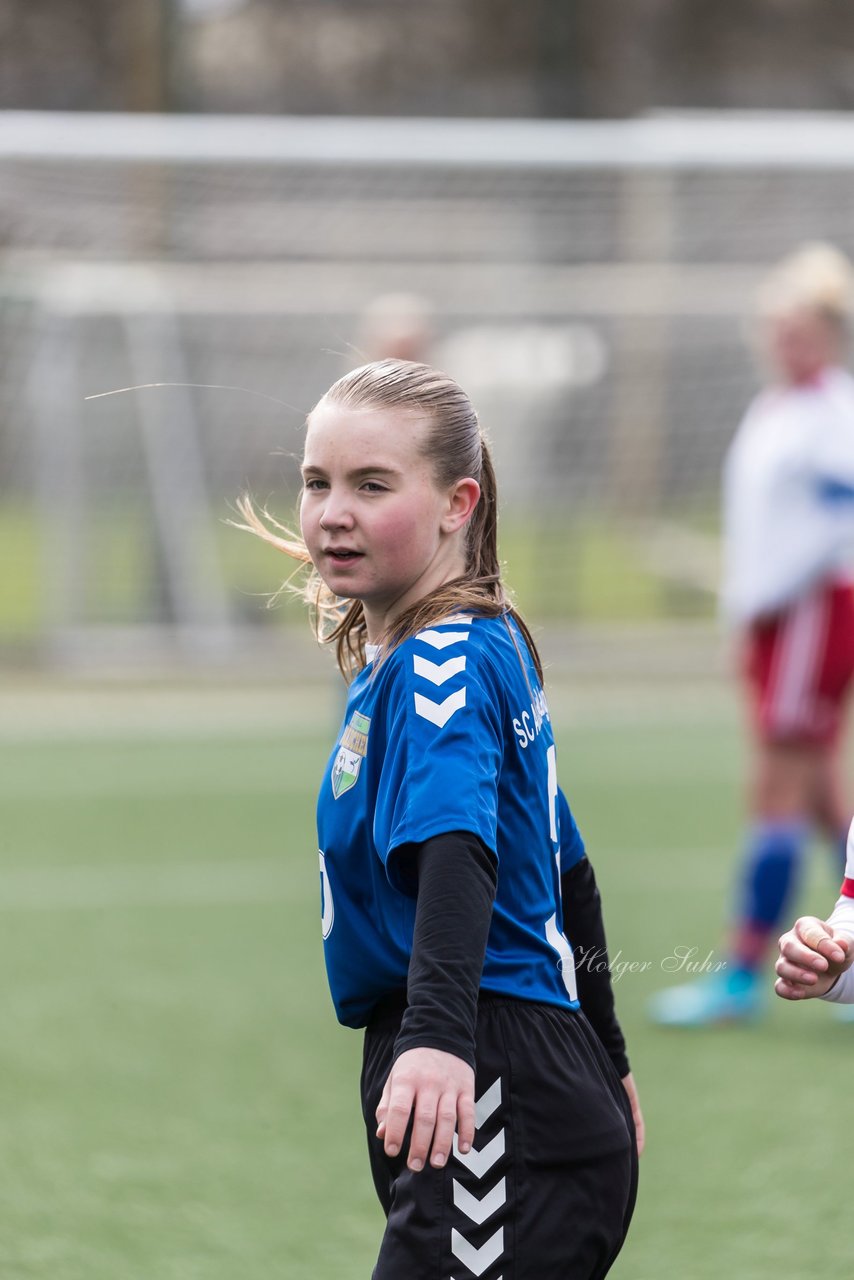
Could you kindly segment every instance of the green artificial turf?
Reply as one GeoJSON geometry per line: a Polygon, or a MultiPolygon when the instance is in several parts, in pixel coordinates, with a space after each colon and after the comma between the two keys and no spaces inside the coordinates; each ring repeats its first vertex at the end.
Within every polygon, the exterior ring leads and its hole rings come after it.
{"type": "MultiPolygon", "coordinates": [[[[202,728],[176,704],[174,724],[132,728],[50,727],[49,718],[3,725],[0,737],[0,1132],[0,1277],[15,1280],[368,1280],[382,1225],[367,1167],[358,1100],[360,1035],[337,1027],[326,988],[320,942],[314,789],[331,737],[333,707],[323,691],[313,718],[304,692],[278,730],[208,720],[202,728]]],[[[844,1118],[854,1036],[824,1005],[788,1006],[769,995],[769,1016],[757,1027],[681,1033],[649,1026],[643,1008],[653,991],[680,978],[664,962],[684,949],[721,959],[720,936],[739,839],[743,747],[727,700],[684,702],[664,688],[659,695],[609,697],[605,715],[589,689],[579,711],[571,693],[556,700],[560,771],[602,885],[612,954],[637,969],[622,974],[615,988],[649,1129],[638,1207],[629,1241],[612,1274],[617,1279],[762,1280],[811,1274],[817,1262],[845,1273],[849,1263],[845,1219],[849,1142],[844,1118]]],[[[838,873],[816,849],[798,907],[821,911],[834,899],[838,873]]]]}

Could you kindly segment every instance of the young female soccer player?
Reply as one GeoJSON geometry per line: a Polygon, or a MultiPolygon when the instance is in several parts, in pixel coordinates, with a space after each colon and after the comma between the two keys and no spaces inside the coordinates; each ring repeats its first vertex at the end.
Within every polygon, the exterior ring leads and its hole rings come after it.
{"type": "Polygon", "coordinates": [[[657,1020],[668,1025],[694,1025],[755,1017],[763,1004],[763,966],[792,899],[804,846],[815,828],[842,862],[851,810],[840,781],[840,737],[846,701],[854,670],[854,591],[851,584],[854,541],[854,381],[844,367],[852,271],[843,255],[828,245],[808,245],[772,272],[762,298],[766,344],[773,377],[749,409],[729,450],[724,473],[725,570],[723,604],[742,637],[744,682],[752,725],[751,814],[726,971],[658,994],[651,1010],[657,1020]]]}
{"type": "Polygon", "coordinates": [[[503,590],[497,555],[495,477],[472,404],[453,380],[423,364],[386,360],[360,367],[333,384],[308,417],[300,514],[302,540],[275,530],[245,501],[246,527],[312,567],[308,588],[323,636],[336,643],[339,667],[352,680],[342,728],[321,785],[318,809],[324,950],[332,996],[341,1023],[365,1029],[362,1099],[374,1183],[388,1220],[373,1280],[498,1280],[578,1280],[605,1275],[622,1245],[633,1208],[641,1115],[613,1005],[598,892],[578,829],[558,785],[554,741],[534,642],[503,590]],[[577,978],[565,930],[588,959],[577,978]]]}

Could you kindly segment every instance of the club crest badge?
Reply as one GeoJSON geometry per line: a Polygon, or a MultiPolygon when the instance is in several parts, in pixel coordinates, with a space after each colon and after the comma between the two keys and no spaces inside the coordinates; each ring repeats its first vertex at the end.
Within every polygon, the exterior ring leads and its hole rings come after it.
{"type": "Polygon", "coordinates": [[[354,712],[340,739],[339,748],[333,765],[331,777],[333,795],[336,799],[354,787],[358,780],[361,764],[367,752],[368,735],[370,724],[370,718],[358,712],[354,712]]]}

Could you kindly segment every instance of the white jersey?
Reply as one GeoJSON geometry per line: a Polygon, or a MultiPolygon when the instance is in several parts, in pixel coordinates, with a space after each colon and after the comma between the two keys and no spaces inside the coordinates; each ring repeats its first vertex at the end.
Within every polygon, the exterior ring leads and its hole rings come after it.
{"type": "Polygon", "coordinates": [[[854,554],[854,380],[845,370],[831,367],[808,386],[773,388],[762,393],[750,406],[727,453],[724,469],[724,570],[722,609],[731,622],[743,623],[785,607],[818,580],[826,576],[851,577],[854,554]]]}

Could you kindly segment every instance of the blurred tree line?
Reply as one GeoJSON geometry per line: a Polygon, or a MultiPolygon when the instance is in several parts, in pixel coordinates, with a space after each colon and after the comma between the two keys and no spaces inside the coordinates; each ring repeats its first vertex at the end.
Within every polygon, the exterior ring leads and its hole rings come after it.
{"type": "Polygon", "coordinates": [[[623,117],[654,107],[850,109],[854,104],[854,6],[833,0],[462,0],[157,0],[0,0],[0,108],[328,113],[623,117]]]}

